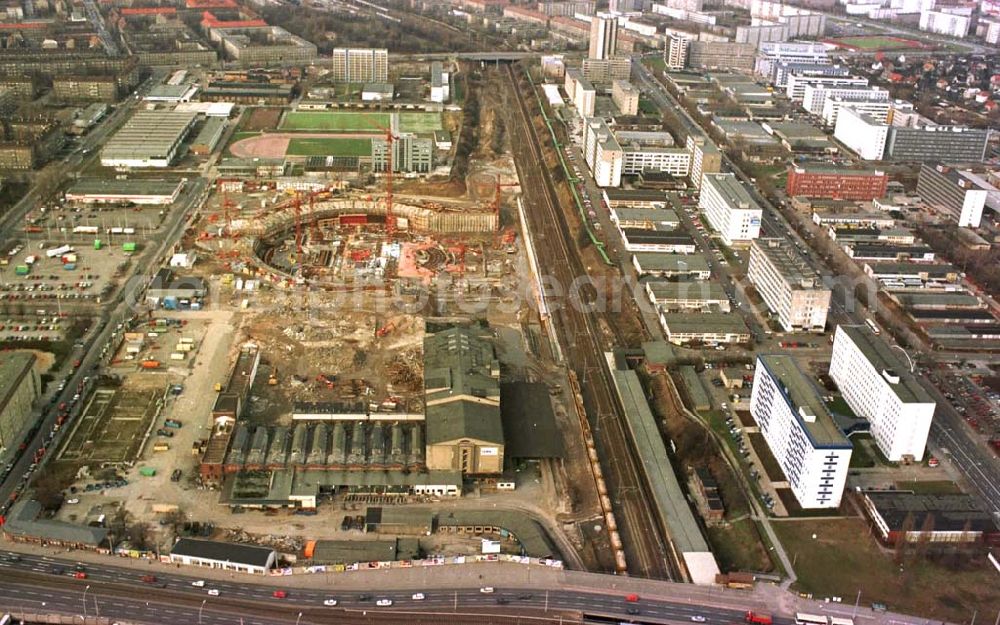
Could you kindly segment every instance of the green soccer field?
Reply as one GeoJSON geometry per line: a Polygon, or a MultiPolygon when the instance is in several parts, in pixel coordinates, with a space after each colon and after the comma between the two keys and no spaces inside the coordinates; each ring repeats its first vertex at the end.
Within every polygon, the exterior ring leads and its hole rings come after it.
{"type": "Polygon", "coordinates": [[[281,130],[292,131],[369,132],[379,132],[390,125],[390,114],[374,112],[369,113],[321,111],[317,112],[305,111],[294,111],[286,113],[280,127],[281,130]]]}
{"type": "Polygon", "coordinates": [[[371,155],[371,139],[331,138],[319,138],[307,137],[291,139],[285,154],[291,156],[352,156],[363,157],[371,155]]]}
{"type": "Polygon", "coordinates": [[[399,115],[399,132],[426,133],[430,133],[443,128],[441,121],[441,115],[437,113],[411,112],[401,112],[399,115]]]}

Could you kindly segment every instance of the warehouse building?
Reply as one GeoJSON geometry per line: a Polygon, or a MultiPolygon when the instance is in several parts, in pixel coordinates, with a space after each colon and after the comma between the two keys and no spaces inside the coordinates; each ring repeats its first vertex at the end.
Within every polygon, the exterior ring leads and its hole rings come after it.
{"type": "Polygon", "coordinates": [[[267,575],[276,565],[277,554],[274,549],[253,545],[187,538],[180,538],[171,548],[169,559],[171,563],[259,575],[267,575]]]}
{"type": "Polygon", "coordinates": [[[917,193],[926,204],[945,211],[955,219],[959,227],[977,228],[981,225],[982,214],[990,192],[996,192],[996,188],[983,186],[975,180],[973,174],[939,163],[922,163],[917,186],[917,193]]]}
{"type": "Polygon", "coordinates": [[[201,156],[206,156],[212,153],[219,144],[225,132],[228,122],[227,118],[221,117],[210,117],[206,121],[191,144],[191,153],[201,156]]]}
{"type": "Polygon", "coordinates": [[[337,48],[332,51],[330,79],[336,82],[367,83],[388,83],[388,50],[384,48],[379,49],[371,48],[337,48]]]}
{"type": "Polygon", "coordinates": [[[285,105],[293,99],[293,85],[288,84],[261,82],[221,81],[211,81],[207,87],[202,90],[199,96],[202,101],[207,102],[230,103],[252,105],[285,105]]]}
{"type": "Polygon", "coordinates": [[[741,243],[745,244],[759,236],[762,214],[762,210],[732,173],[705,173],[702,178],[702,186],[699,198],[699,207],[712,227],[720,233],[723,243],[728,246],[741,243]]]}
{"type": "Polygon", "coordinates": [[[57,547],[97,551],[109,554],[110,548],[108,539],[109,529],[60,521],[45,518],[41,504],[37,501],[21,497],[11,508],[2,527],[4,538],[12,542],[30,543],[50,548],[57,547]]]}
{"type": "Polygon", "coordinates": [[[426,446],[426,465],[429,470],[457,470],[468,476],[498,475],[503,471],[504,441],[500,408],[499,365],[491,340],[482,332],[469,327],[454,327],[426,337],[424,343],[426,446]]]}
{"type": "Polygon", "coordinates": [[[633,265],[639,276],[653,276],[665,278],[674,278],[700,280],[706,280],[710,277],[711,271],[705,258],[701,255],[668,254],[640,252],[633,254],[633,265]]]}
{"type": "Polygon", "coordinates": [[[731,312],[730,300],[721,284],[715,281],[677,281],[658,279],[651,279],[644,282],[643,287],[649,300],[656,308],[671,311],[731,312]]]}
{"type": "Polygon", "coordinates": [[[692,237],[688,235],[664,230],[644,228],[620,228],[620,233],[626,250],[630,252],[654,252],[678,254],[694,254],[697,247],[692,237]]]}
{"type": "Polygon", "coordinates": [[[661,325],[669,342],[678,345],[696,344],[709,345],[749,343],[751,337],[750,331],[740,315],[720,312],[710,312],[695,314],[688,312],[669,312],[661,311],[659,315],[661,325]]]}
{"type": "Polygon", "coordinates": [[[824,331],[831,300],[831,290],[823,286],[821,277],[799,251],[782,238],[762,238],[752,242],[747,276],[771,311],[776,314],[779,322],[785,331],[824,331]]]}
{"type": "Polygon", "coordinates": [[[670,216],[675,226],[677,222],[677,215],[671,210],[666,210],[669,203],[666,194],[662,191],[638,189],[629,189],[607,188],[602,190],[602,196],[607,207],[613,211],[620,208],[643,209],[663,209],[659,214],[665,216],[670,216]]]}
{"type": "Polygon", "coordinates": [[[108,204],[169,205],[176,201],[185,184],[183,180],[151,179],[127,179],[123,180],[96,178],[84,178],[73,183],[65,193],[65,201],[86,204],[108,204]]]}
{"type": "Polygon", "coordinates": [[[792,357],[785,355],[762,355],[757,357],[750,402],[750,411],[773,456],[782,470],[799,504],[804,508],[835,508],[839,507],[847,476],[853,446],[836,424],[814,385],[799,368],[792,357]]]}
{"type": "Polygon", "coordinates": [[[835,333],[829,374],[854,413],[869,421],[872,435],[885,457],[892,462],[919,461],[923,458],[929,431],[936,404],[915,378],[907,362],[866,327],[839,325],[835,333]]]}
{"type": "Polygon", "coordinates": [[[988,511],[984,510],[971,496],[963,494],[929,495],[900,490],[887,491],[865,491],[862,501],[866,512],[883,543],[892,547],[902,540],[908,543],[985,543],[991,545],[1000,544],[1000,532],[988,511]]]}
{"type": "Polygon", "coordinates": [[[42,389],[39,375],[35,369],[36,357],[30,352],[6,352],[0,364],[0,455],[9,449],[20,445],[23,433],[30,423],[33,403],[39,396],[42,389]]]}
{"type": "Polygon", "coordinates": [[[668,209],[638,208],[612,208],[610,212],[611,221],[617,225],[619,229],[632,228],[639,228],[649,230],[669,230],[677,228],[679,221],[675,212],[668,209]]]}
{"type": "Polygon", "coordinates": [[[101,165],[108,167],[125,168],[170,167],[179,155],[181,145],[194,123],[197,116],[193,113],[180,113],[173,111],[140,110],[106,143],[101,153],[101,165]]]}
{"type": "Polygon", "coordinates": [[[884,171],[874,170],[858,170],[834,167],[808,166],[791,165],[788,169],[786,185],[786,194],[791,197],[802,196],[813,198],[827,198],[841,200],[868,201],[882,197],[887,193],[888,177],[884,171]]]}

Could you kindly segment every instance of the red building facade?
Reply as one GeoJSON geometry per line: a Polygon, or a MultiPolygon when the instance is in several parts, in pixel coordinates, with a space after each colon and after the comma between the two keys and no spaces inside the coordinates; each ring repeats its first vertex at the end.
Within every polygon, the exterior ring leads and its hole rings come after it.
{"type": "Polygon", "coordinates": [[[884,196],[887,190],[888,178],[884,171],[872,170],[855,170],[836,168],[812,168],[792,166],[788,169],[786,192],[789,197],[800,196],[846,200],[867,201],[884,196]]]}

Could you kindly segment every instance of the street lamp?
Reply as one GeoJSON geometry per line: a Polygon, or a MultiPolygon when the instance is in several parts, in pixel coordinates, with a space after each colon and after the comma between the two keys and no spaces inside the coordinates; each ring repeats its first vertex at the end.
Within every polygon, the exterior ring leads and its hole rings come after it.
{"type": "Polygon", "coordinates": [[[199,625],[201,625],[202,621],[202,615],[203,609],[206,603],[207,603],[207,599],[204,599],[200,607],[199,608],[198,615],[198,619],[199,625]]]}
{"type": "Polygon", "coordinates": [[[82,598],[83,610],[83,616],[86,620],[87,614],[86,594],[91,585],[87,585],[84,590],[82,598]]]}

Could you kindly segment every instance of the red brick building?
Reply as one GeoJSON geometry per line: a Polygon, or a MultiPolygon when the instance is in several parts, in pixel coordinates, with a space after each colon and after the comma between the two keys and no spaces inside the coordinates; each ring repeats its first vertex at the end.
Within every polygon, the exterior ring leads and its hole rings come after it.
{"type": "Polygon", "coordinates": [[[803,167],[794,165],[789,167],[786,185],[786,193],[789,197],[800,196],[846,200],[867,201],[884,196],[887,188],[888,178],[885,172],[874,170],[857,170],[842,168],[818,167],[803,167]]]}

